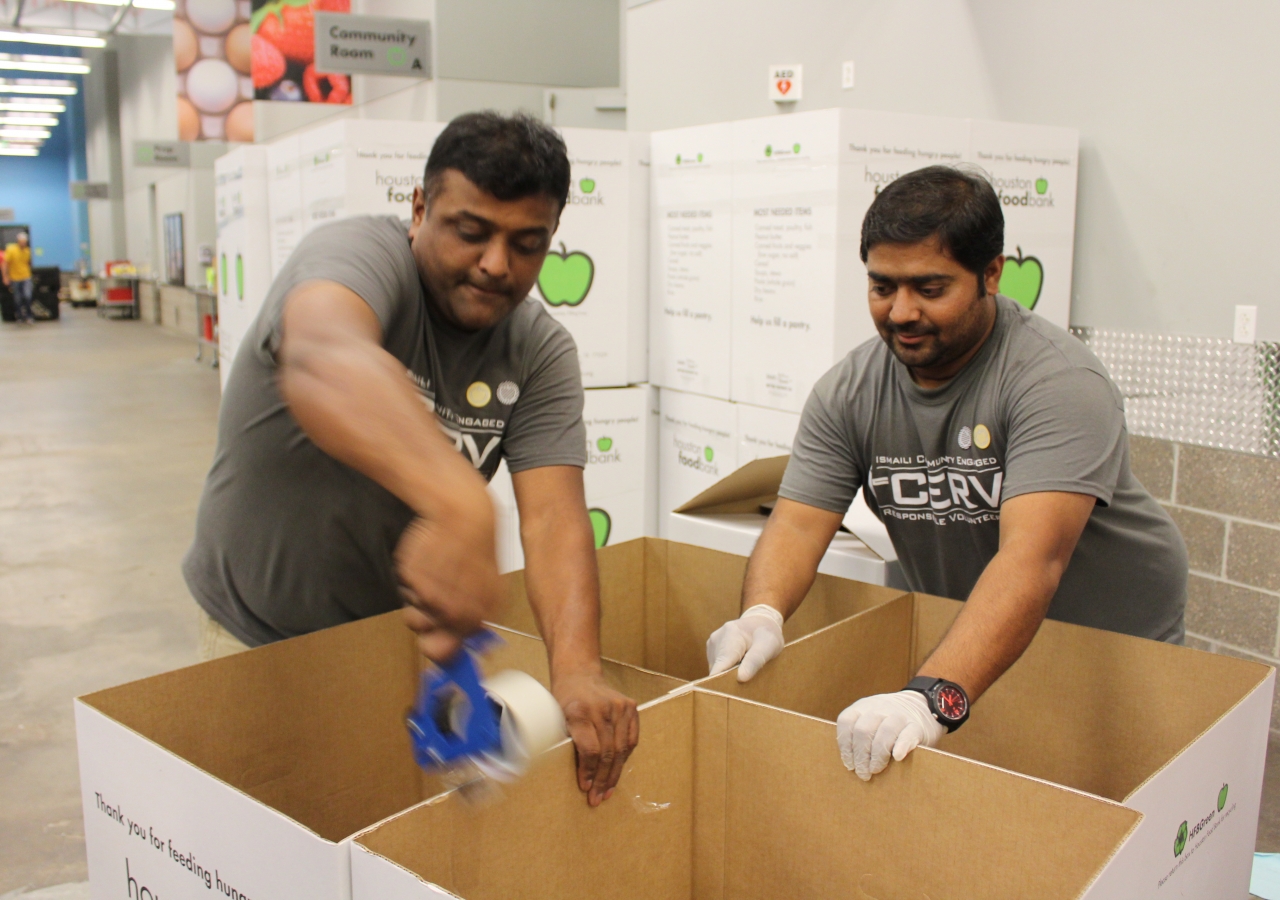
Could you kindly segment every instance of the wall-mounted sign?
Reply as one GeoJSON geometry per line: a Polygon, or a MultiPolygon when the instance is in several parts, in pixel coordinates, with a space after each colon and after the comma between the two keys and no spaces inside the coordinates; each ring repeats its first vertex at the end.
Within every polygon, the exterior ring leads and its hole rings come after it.
{"type": "Polygon", "coordinates": [[[106,200],[110,198],[110,187],[108,183],[101,183],[82,181],[71,181],[70,186],[70,199],[77,201],[100,200],[106,200]]]}
{"type": "Polygon", "coordinates": [[[768,95],[770,99],[776,102],[792,102],[802,99],[802,64],[784,64],[769,66],[769,82],[768,95]]]}
{"type": "Polygon", "coordinates": [[[184,142],[134,141],[134,154],[135,164],[139,166],[178,167],[185,168],[190,166],[190,146],[184,142]]]}
{"type": "Polygon", "coordinates": [[[422,78],[431,78],[430,20],[316,12],[314,16],[315,30],[315,67],[319,72],[364,73],[422,78]]]}
{"type": "Polygon", "coordinates": [[[15,212],[14,208],[0,208],[0,222],[13,222],[15,219],[15,212]]]}

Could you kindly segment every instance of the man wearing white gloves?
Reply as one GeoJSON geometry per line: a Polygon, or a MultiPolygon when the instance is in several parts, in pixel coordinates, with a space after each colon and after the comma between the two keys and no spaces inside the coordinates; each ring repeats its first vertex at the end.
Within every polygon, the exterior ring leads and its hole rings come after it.
{"type": "Polygon", "coordinates": [[[1004,264],[1001,202],[985,177],[938,165],[902,176],[880,192],[864,219],[860,252],[869,272],[869,308],[880,337],[857,348],[819,380],[807,401],[778,501],[747,566],[741,616],[713,632],[706,648],[713,675],[738,665],[738,680],[748,681],[783,648],[782,622],[799,606],[812,584],[819,563],[859,488],[888,530],[911,590],[968,601],[944,638],[903,691],[858,699],[838,716],[837,735],[842,761],[864,780],[965,723],[973,702],[1021,656],[1045,617],[1170,642],[1182,642],[1187,573],[1187,552],[1174,523],[1131,473],[1122,397],[1100,362],[1074,337],[997,292],[1004,264]]]}

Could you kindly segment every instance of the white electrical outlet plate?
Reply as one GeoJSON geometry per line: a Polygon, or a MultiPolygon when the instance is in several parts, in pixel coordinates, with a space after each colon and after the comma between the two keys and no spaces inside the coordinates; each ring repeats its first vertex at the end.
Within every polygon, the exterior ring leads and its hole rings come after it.
{"type": "Polygon", "coordinates": [[[793,102],[802,99],[802,64],[781,64],[769,66],[769,82],[768,95],[770,99],[776,102],[793,102]]]}
{"type": "Polygon", "coordinates": [[[1237,343],[1256,343],[1257,323],[1257,306],[1236,305],[1235,310],[1233,340],[1237,343]]]}
{"type": "Polygon", "coordinates": [[[855,67],[853,59],[842,62],[842,89],[847,90],[854,88],[855,84],[855,67]]]}

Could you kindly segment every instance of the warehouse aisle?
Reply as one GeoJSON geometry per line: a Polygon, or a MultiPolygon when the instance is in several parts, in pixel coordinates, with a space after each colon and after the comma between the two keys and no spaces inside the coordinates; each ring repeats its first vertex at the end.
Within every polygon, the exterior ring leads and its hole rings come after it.
{"type": "Polygon", "coordinates": [[[193,361],[194,343],[140,322],[101,320],[93,312],[64,309],[64,320],[30,327],[0,326],[0,894],[86,879],[71,697],[193,662],[196,657],[196,615],[177,566],[190,538],[201,483],[212,455],[219,393],[217,371],[193,361]]]}

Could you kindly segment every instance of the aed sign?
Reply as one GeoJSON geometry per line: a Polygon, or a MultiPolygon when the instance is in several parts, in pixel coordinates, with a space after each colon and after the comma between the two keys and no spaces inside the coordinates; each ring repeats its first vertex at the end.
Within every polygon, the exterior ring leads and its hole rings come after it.
{"type": "Polygon", "coordinates": [[[318,72],[347,74],[362,73],[422,78],[431,78],[431,24],[429,20],[396,18],[339,13],[314,12],[315,67],[318,72]]]}
{"type": "Polygon", "coordinates": [[[769,67],[769,83],[768,94],[770,99],[777,102],[793,102],[802,98],[802,64],[785,64],[783,65],[773,65],[769,67]]]}

